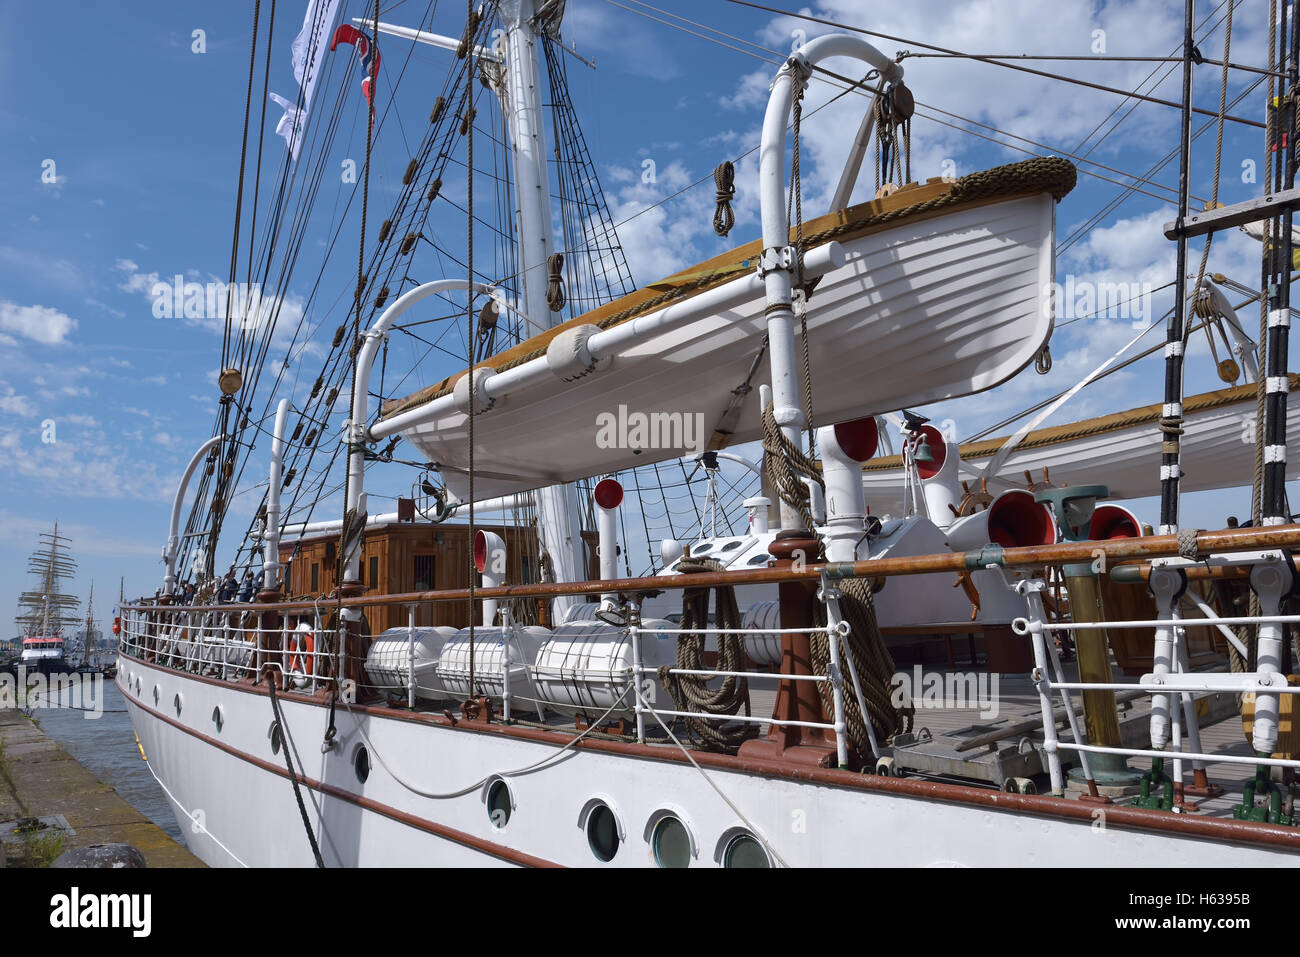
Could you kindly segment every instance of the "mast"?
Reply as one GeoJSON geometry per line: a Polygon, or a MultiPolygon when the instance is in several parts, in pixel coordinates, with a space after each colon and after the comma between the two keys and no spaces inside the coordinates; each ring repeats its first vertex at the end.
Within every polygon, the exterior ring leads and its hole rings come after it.
{"type": "Polygon", "coordinates": [[[94,627],[93,616],[93,582],[92,580],[87,606],[87,614],[84,629],[81,667],[86,668],[90,666],[92,636],[94,627]]]}
{"type": "Polygon", "coordinates": [[[72,627],[79,623],[79,617],[75,613],[80,602],[76,597],[61,590],[65,581],[73,577],[77,569],[77,562],[66,554],[70,539],[58,534],[57,521],[51,533],[42,533],[39,537],[39,548],[28,557],[27,570],[39,583],[36,589],[23,592],[19,598],[19,612],[15,619],[22,637],[32,637],[61,634],[63,627],[72,627]]]}
{"type": "MultiPolygon", "coordinates": [[[[537,0],[503,0],[499,7],[503,30],[505,104],[513,158],[520,281],[521,310],[532,320],[549,328],[559,323],[563,317],[549,308],[546,295],[548,282],[547,261],[553,250],[554,227],[550,201],[550,184],[540,84],[539,50],[541,30],[557,32],[564,5],[549,0],[541,5],[545,18],[539,15],[537,0]]],[[[576,488],[571,483],[541,488],[535,493],[541,549],[550,557],[552,576],[556,583],[586,579],[576,488]]],[[[553,608],[557,621],[576,600],[567,596],[554,599],[553,608]]]]}

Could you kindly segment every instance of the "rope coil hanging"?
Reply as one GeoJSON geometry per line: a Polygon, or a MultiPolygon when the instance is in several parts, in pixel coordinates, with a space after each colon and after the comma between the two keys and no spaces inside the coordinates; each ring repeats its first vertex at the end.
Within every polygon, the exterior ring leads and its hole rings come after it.
{"type": "Polygon", "coordinates": [[[716,190],[716,206],[713,222],[713,227],[716,234],[721,237],[727,236],[736,223],[731,203],[735,195],[734,177],[735,173],[733,162],[725,161],[715,168],[714,175],[716,190]]]}
{"type": "Polygon", "coordinates": [[[557,252],[550,255],[547,260],[548,280],[548,286],[546,296],[547,305],[551,311],[558,312],[563,309],[567,301],[563,280],[564,254],[557,252]]]}
{"type": "MultiPolygon", "coordinates": [[[[674,700],[675,710],[704,712],[724,718],[744,711],[745,716],[751,716],[748,679],[727,675],[715,690],[708,687],[712,679],[702,675],[671,674],[669,665],[658,669],[658,678],[674,700]]],[[[677,669],[696,671],[710,670],[704,660],[705,635],[693,629],[709,627],[710,588],[706,587],[684,588],[676,664],[677,669]]],[[[745,660],[742,621],[733,586],[717,586],[715,592],[715,626],[719,629],[717,671],[744,671],[745,660]]],[[[727,722],[692,717],[683,719],[691,734],[707,749],[718,751],[733,750],[759,733],[759,726],[750,722],[727,728],[727,722]]],[[[721,562],[707,558],[684,558],[677,569],[686,575],[725,570],[721,562]]]]}

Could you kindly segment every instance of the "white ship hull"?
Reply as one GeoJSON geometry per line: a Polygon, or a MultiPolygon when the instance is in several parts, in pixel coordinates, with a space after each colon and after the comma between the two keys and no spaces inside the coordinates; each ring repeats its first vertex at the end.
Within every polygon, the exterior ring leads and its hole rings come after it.
{"type": "MultiPolygon", "coordinates": [[[[1296,850],[1198,834],[1195,828],[1217,823],[1124,808],[1095,809],[1079,802],[832,771],[794,770],[699,754],[700,771],[674,747],[649,756],[642,746],[590,741],[561,754],[560,735],[496,727],[471,730],[394,712],[337,710],[338,746],[321,754],[329,710],[320,702],[282,695],[281,706],[311,825],[327,867],[522,865],[598,866],[582,827],[584,811],[598,800],[612,808],[622,841],[608,867],[654,866],[649,830],[664,811],[684,822],[693,841],[691,866],[718,866],[724,843],[740,831],[758,832],[786,866],[1174,866],[1193,862],[1202,867],[1294,866],[1296,850]],[[364,785],[352,769],[362,727],[374,748],[406,782],[429,792],[456,792],[491,775],[548,761],[542,769],[507,779],[515,808],[505,828],[495,828],[486,808],[486,784],[446,800],[419,796],[398,783],[374,757],[364,785]]],[[[212,866],[311,866],[314,859],[282,757],[271,750],[272,706],[266,693],[151,665],[123,655],[118,680],[151,767],[163,784],[191,850],[212,866]],[[220,707],[221,729],[212,717],[220,707]]]]}

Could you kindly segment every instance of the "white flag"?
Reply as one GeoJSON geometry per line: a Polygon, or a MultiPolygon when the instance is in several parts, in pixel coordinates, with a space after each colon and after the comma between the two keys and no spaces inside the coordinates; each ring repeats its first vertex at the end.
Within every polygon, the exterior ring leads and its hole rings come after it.
{"type": "Polygon", "coordinates": [[[301,91],[301,107],[273,93],[268,94],[270,99],[286,111],[277,125],[275,132],[286,140],[293,159],[298,160],[307,116],[315,84],[324,55],[329,49],[328,39],[334,26],[339,0],[309,0],[302,28],[291,46],[293,72],[301,91]]]}

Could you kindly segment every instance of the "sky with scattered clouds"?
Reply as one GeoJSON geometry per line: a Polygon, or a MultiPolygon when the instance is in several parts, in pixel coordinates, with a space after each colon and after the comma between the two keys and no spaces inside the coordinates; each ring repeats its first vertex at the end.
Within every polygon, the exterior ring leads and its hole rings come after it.
{"type": "MultiPolygon", "coordinates": [[[[0,250],[0,617],[14,607],[37,534],[58,520],[83,567],[75,589],[83,598],[93,577],[102,618],[124,575],[128,594],[150,593],[158,586],[170,499],[185,462],[211,431],[223,322],[177,309],[160,317],[152,292],[159,281],[210,282],[228,276],[253,5],[189,0],[103,5],[54,0],[37,8],[5,0],[0,52],[0,120],[5,129],[0,250]]],[[[564,39],[597,68],[569,60],[570,88],[633,274],[641,284],[688,266],[758,234],[755,147],[775,61],[798,43],[833,28],[717,0],[568,0],[564,39]],[[744,155],[737,165],[736,228],[730,241],[713,236],[711,171],[719,161],[744,155]]],[[[1177,141],[1177,110],[967,59],[916,55],[903,61],[919,109],[912,131],[913,178],[974,171],[1037,153],[1086,155],[1079,186],[1057,209],[1058,279],[1165,285],[1173,279],[1174,248],[1160,233],[1172,212],[1177,159],[1152,172],[1147,196],[1117,186],[1163,162],[1177,141]],[[1094,215],[1123,196],[1090,230],[1094,215]]],[[[856,0],[821,0],[798,11],[898,38],[873,40],[885,53],[924,53],[921,43],[967,52],[1092,57],[1092,61],[1035,61],[1024,66],[1171,99],[1180,95],[1177,64],[1098,60],[1095,56],[1168,57],[1182,40],[1181,5],[1158,0],[984,0],[879,4],[856,0]]],[[[285,288],[266,291],[254,319],[274,323],[277,349],[293,348],[289,383],[295,396],[312,382],[355,280],[359,185],[326,176],[301,249],[304,264],[285,288]],[[318,293],[310,283],[324,261],[326,277],[318,293]],[[309,337],[292,340],[301,318],[309,337]]],[[[965,437],[1075,382],[1133,336],[1131,315],[1083,318],[1057,328],[1050,375],[1026,372],[993,392],[924,410],[965,437]]],[[[370,236],[399,192],[402,171],[451,62],[451,53],[385,38],[379,97],[402,75],[395,120],[381,125],[372,166],[370,236]]],[[[820,213],[829,201],[866,101],[818,81],[809,89],[804,141],[804,209],[820,213]]],[[[1084,392],[1047,424],[1160,401],[1160,360],[1153,357],[1084,392]]],[[[1219,200],[1230,204],[1263,190],[1262,131],[1229,122],[1224,138],[1219,200]]],[[[1241,0],[1235,8],[1231,60],[1259,66],[1265,58],[1267,0],[1241,0]]],[[[1215,241],[1209,270],[1258,286],[1258,244],[1237,232],[1215,241]]],[[[279,3],[269,87],[292,94],[288,49],[306,3],[279,3]]],[[[1249,492],[1188,495],[1183,524],[1219,527],[1227,514],[1249,512],[1249,492]]],[[[417,388],[452,371],[449,357],[427,359],[417,343],[394,341],[387,361],[417,388]]],[[[1190,187],[1198,207],[1214,193],[1214,125],[1200,116],[1190,187]]],[[[331,164],[364,155],[365,121],[359,94],[349,93],[331,164]]],[[[271,182],[284,157],[283,143],[272,135],[279,111],[254,106],[250,144],[263,123],[262,182],[271,182]]],[[[1233,71],[1227,91],[1237,116],[1260,119],[1265,95],[1252,72],[1233,71]]],[[[1222,57],[1226,4],[1202,4],[1198,46],[1207,58],[1222,57]]],[[[1197,337],[1188,359],[1188,392],[1219,387],[1204,338],[1197,337]]],[[[1221,71],[1208,63],[1195,70],[1196,105],[1216,109],[1221,71]]],[[[432,29],[459,37],[463,10],[444,4],[432,17],[432,29]]],[[[407,0],[383,16],[396,23],[418,23],[426,4],[407,0]]],[[[340,69],[325,78],[316,103],[332,102],[345,82],[340,69]]],[[[1142,304],[1155,319],[1172,301],[1166,288],[1142,304]]],[[[452,209],[436,228],[453,237],[465,224],[452,209]]],[[[869,199],[875,185],[866,169],[853,199],[869,199]]],[[[257,502],[247,495],[233,509],[245,519],[257,502]]],[[[360,15],[368,5],[344,0],[345,16],[360,15]]],[[[385,487],[396,492],[411,478],[403,472],[385,487]]],[[[1138,513],[1154,522],[1152,502],[1141,500],[1138,513]]],[[[1247,308],[1243,321],[1253,331],[1258,314],[1247,308]]]]}

